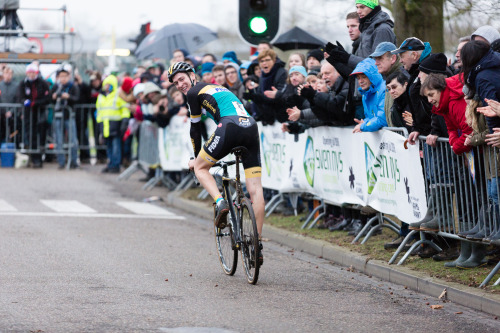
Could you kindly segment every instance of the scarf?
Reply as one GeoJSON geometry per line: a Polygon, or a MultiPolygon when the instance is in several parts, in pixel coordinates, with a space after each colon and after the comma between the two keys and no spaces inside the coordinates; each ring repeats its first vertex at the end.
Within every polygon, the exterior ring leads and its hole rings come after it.
{"type": "Polygon", "coordinates": [[[359,28],[360,32],[362,32],[372,23],[370,22],[373,17],[380,12],[381,12],[381,6],[376,6],[368,15],[364,17],[359,20],[360,23],[359,28]]]}
{"type": "Polygon", "coordinates": [[[262,72],[260,80],[260,84],[261,92],[263,92],[267,90],[271,90],[272,88],[275,75],[278,70],[279,66],[277,61],[276,61],[271,70],[267,73],[262,72]]]}

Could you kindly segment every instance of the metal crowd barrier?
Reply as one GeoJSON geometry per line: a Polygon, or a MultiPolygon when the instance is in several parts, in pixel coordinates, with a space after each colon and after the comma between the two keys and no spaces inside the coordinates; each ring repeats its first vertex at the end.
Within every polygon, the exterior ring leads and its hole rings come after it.
{"type": "Polygon", "coordinates": [[[73,106],[75,117],[77,132],[77,138],[79,143],[80,157],[82,159],[90,159],[91,163],[95,164],[98,157],[105,158],[106,156],[106,145],[99,144],[99,131],[95,116],[96,108],[96,104],[77,104],[73,106]]]}
{"type": "Polygon", "coordinates": [[[71,107],[65,107],[69,116],[64,119],[64,112],[54,112],[54,105],[49,105],[35,109],[31,107],[26,107],[22,104],[0,103],[0,140],[2,144],[0,146],[0,153],[19,153],[32,155],[37,155],[41,162],[43,154],[49,154],[64,155],[66,160],[65,163],[69,169],[72,154],[76,154],[78,147],[78,140],[70,140],[74,136],[75,127],[71,125],[74,121],[74,113],[71,107]],[[59,133],[61,138],[57,140],[59,133]]]}
{"type": "MultiPolygon", "coordinates": [[[[128,168],[119,175],[118,180],[123,180],[128,179],[131,175],[140,170],[147,175],[150,167],[159,163],[158,140],[158,128],[156,124],[149,121],[143,121],[141,124],[139,129],[138,156],[137,160],[134,160],[128,168]]],[[[153,178],[144,185],[143,189],[151,188],[163,180],[161,167],[156,169],[155,177],[153,178]]]]}
{"type": "MultiPolygon", "coordinates": [[[[429,211],[427,221],[433,219],[438,222],[435,228],[426,228],[417,227],[408,234],[391,259],[388,264],[393,264],[406,245],[416,233],[420,233],[420,240],[414,243],[398,263],[400,266],[419,245],[426,243],[441,252],[440,247],[430,240],[426,239],[425,234],[432,234],[462,241],[500,246],[500,220],[498,204],[499,185],[497,181],[499,166],[499,149],[485,145],[471,148],[470,152],[459,155],[454,154],[447,138],[438,138],[434,148],[425,143],[426,137],[420,136],[419,143],[422,154],[422,161],[426,185],[426,193],[429,211]]],[[[486,285],[500,269],[499,262],[480,286],[486,285]]],[[[494,284],[500,284],[500,278],[494,284]]]]}

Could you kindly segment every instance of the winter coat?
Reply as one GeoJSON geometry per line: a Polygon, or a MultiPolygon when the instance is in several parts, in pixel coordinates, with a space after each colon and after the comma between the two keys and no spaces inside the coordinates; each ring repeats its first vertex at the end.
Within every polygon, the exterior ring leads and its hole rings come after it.
{"type": "Polygon", "coordinates": [[[235,96],[237,96],[239,100],[243,102],[243,97],[242,97],[245,90],[245,88],[241,81],[237,80],[232,86],[228,85],[228,90],[232,92],[235,96]]]}
{"type": "Polygon", "coordinates": [[[49,102],[49,88],[47,83],[40,75],[33,81],[31,81],[26,78],[19,84],[18,89],[18,99],[19,103],[25,103],[27,99],[30,101],[30,105],[25,107],[25,112],[30,112],[34,118],[34,120],[38,119],[39,113],[42,117],[46,117],[45,113],[41,114],[44,108],[49,102]]]}
{"type": "Polygon", "coordinates": [[[481,113],[477,122],[477,127],[470,138],[470,144],[475,147],[482,146],[483,155],[484,159],[484,166],[485,174],[487,179],[495,178],[500,176],[500,154],[495,154],[495,148],[489,145],[486,145],[486,136],[489,132],[486,123],[485,117],[481,113]],[[496,166],[496,172],[494,171],[496,166]]]}
{"type": "Polygon", "coordinates": [[[251,99],[255,104],[257,108],[257,120],[261,120],[265,124],[272,124],[275,120],[275,109],[279,107],[277,100],[268,98],[264,94],[264,90],[270,90],[274,86],[277,90],[281,90],[285,87],[286,81],[288,75],[286,70],[284,67],[286,64],[277,58],[273,67],[269,73],[262,72],[260,79],[259,87],[251,91],[251,99]]]}
{"type": "MultiPolygon", "coordinates": [[[[402,116],[405,111],[409,111],[409,100],[407,94],[403,93],[397,98],[393,102],[389,112],[386,111],[386,116],[387,122],[389,127],[405,127],[410,133],[411,127],[407,125],[402,116]]],[[[387,92],[386,95],[390,95],[387,92]]]]}
{"type": "MultiPolygon", "coordinates": [[[[469,84],[473,87],[483,103],[485,98],[500,101],[500,54],[491,50],[477,63],[477,64],[471,72],[467,80],[469,84]]],[[[500,117],[486,117],[487,124],[490,131],[494,128],[500,127],[500,117]]]]}
{"type": "Polygon", "coordinates": [[[438,107],[433,107],[431,112],[443,116],[446,123],[449,139],[449,143],[455,154],[459,155],[463,153],[471,150],[471,146],[465,146],[466,135],[470,135],[473,131],[466,121],[465,112],[467,104],[464,98],[464,93],[462,92],[463,84],[460,79],[458,74],[446,79],[446,88],[442,91],[438,107]]]}
{"type": "Polygon", "coordinates": [[[387,126],[384,108],[385,95],[386,91],[385,82],[378,70],[373,59],[367,58],[358,64],[351,75],[358,73],[362,73],[367,76],[371,83],[370,87],[366,90],[359,88],[359,92],[361,93],[365,117],[360,129],[364,132],[372,132],[377,131],[383,127],[387,126]]]}
{"type": "Polygon", "coordinates": [[[426,97],[420,95],[421,82],[418,78],[419,72],[419,64],[431,54],[430,45],[422,54],[422,55],[418,62],[412,65],[409,71],[410,77],[407,92],[409,98],[410,104],[409,104],[413,119],[413,124],[412,131],[420,132],[420,135],[426,136],[430,134],[440,137],[447,137],[448,135],[445,122],[442,116],[432,113],[432,106],[428,101],[426,97]]]}
{"type": "Polygon", "coordinates": [[[108,84],[112,87],[110,92],[105,95],[101,93],[98,97],[96,102],[97,114],[97,123],[99,123],[100,129],[105,138],[118,136],[122,136],[122,120],[125,120],[128,124],[128,119],[130,116],[130,112],[125,101],[120,98],[118,92],[118,82],[116,77],[110,74],[103,82],[103,86],[108,84]]]}
{"type": "Polygon", "coordinates": [[[346,103],[349,90],[349,83],[339,76],[334,84],[331,91],[327,93],[316,93],[313,101],[312,112],[321,120],[337,126],[346,126],[354,124],[354,115],[355,109],[346,107],[346,103]]]}
{"type": "Polygon", "coordinates": [[[0,102],[3,103],[16,103],[17,99],[18,88],[18,84],[13,82],[13,81],[8,82],[4,81],[1,81],[0,84],[0,102]]]}
{"type": "Polygon", "coordinates": [[[79,101],[80,96],[80,92],[77,84],[71,81],[62,87],[59,83],[54,84],[50,90],[49,94],[51,101],[54,105],[54,117],[59,118],[64,117],[65,120],[69,119],[69,110],[67,106],[71,107],[79,101]],[[59,104],[56,100],[59,98],[53,99],[53,95],[54,93],[58,94],[67,93],[70,95],[68,99],[61,99],[59,104]]]}
{"type": "Polygon", "coordinates": [[[393,30],[394,26],[394,23],[386,12],[381,11],[380,6],[377,6],[372,12],[363,19],[361,19],[359,28],[361,32],[359,39],[361,39],[359,46],[354,55],[350,55],[348,62],[349,67],[353,68],[362,60],[372,54],[378,45],[382,42],[390,42],[396,45],[396,37],[393,30]]]}
{"type": "MultiPolygon", "coordinates": [[[[394,101],[390,94],[386,93],[385,95],[384,108],[386,116],[386,119],[389,127],[393,127],[395,126],[391,118],[391,111],[394,101]]],[[[403,67],[399,60],[395,60],[397,61],[392,65],[387,74],[383,75],[382,76],[385,81],[388,76],[389,76],[397,71],[403,72],[408,78],[409,76],[408,72],[403,68],[403,67]]],[[[399,127],[403,127],[401,126],[396,126],[399,127]]]]}

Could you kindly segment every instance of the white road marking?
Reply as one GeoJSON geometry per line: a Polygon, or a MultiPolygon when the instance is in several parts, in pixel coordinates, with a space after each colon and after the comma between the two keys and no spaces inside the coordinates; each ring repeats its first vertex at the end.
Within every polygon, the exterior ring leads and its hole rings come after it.
{"type": "Polygon", "coordinates": [[[165,209],[154,205],[149,203],[145,203],[128,201],[129,202],[116,202],[116,204],[136,214],[141,215],[155,215],[170,216],[174,214],[165,209]]]}
{"type": "Polygon", "coordinates": [[[41,203],[55,211],[61,213],[97,213],[95,210],[75,200],[40,200],[41,203]]]}
{"type": "Polygon", "coordinates": [[[185,220],[185,217],[174,215],[147,215],[125,214],[96,213],[67,213],[45,212],[0,212],[0,216],[27,217],[71,217],[90,218],[94,219],[99,218],[106,218],[129,219],[168,219],[185,220]]]}
{"type": "Polygon", "coordinates": [[[6,201],[2,199],[0,199],[0,212],[14,212],[18,210],[13,206],[11,205],[6,201]]]}

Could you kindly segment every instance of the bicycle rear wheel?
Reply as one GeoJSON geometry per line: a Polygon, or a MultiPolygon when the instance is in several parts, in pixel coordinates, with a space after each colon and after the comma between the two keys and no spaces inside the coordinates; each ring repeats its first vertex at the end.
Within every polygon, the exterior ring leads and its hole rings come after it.
{"type": "MultiPolygon", "coordinates": [[[[214,226],[215,234],[216,246],[222,268],[225,274],[233,276],[237,267],[237,259],[238,255],[233,236],[232,227],[230,223],[228,223],[226,228],[222,229],[218,228],[214,226]]],[[[230,216],[233,214],[228,214],[228,220],[230,217],[233,222],[235,220],[230,216]]]]}
{"type": "Polygon", "coordinates": [[[258,280],[260,265],[257,259],[258,258],[259,244],[257,227],[254,213],[251,202],[248,198],[242,198],[241,207],[239,211],[240,215],[240,228],[242,245],[241,248],[241,255],[248,283],[252,284],[256,284],[258,280]]]}

